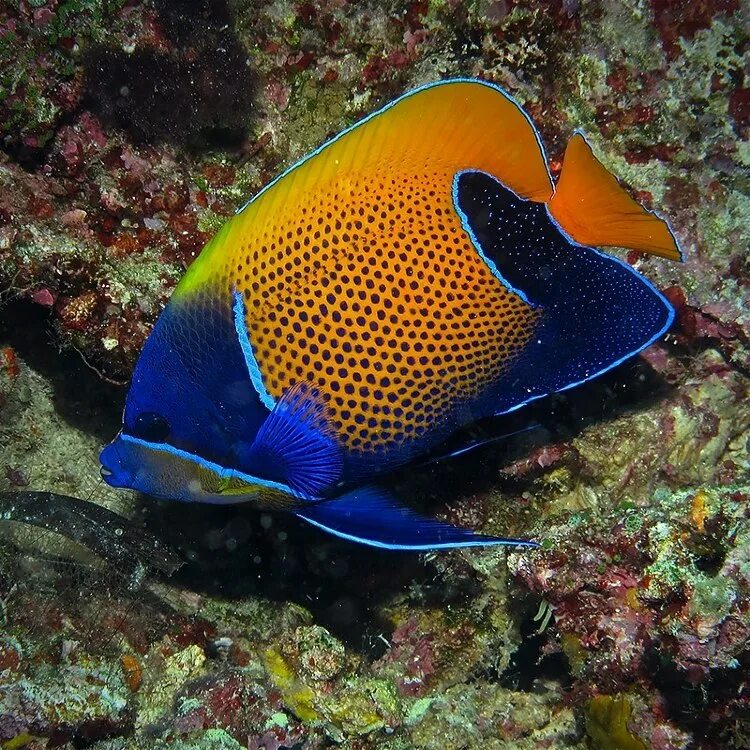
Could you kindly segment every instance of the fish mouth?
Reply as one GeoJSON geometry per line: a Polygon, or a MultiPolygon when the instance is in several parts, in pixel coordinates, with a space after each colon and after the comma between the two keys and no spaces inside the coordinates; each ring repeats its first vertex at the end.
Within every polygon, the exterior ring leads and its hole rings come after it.
{"type": "Polygon", "coordinates": [[[100,462],[100,476],[108,485],[116,487],[126,486],[122,459],[119,448],[119,437],[111,443],[103,448],[99,456],[100,462]]]}

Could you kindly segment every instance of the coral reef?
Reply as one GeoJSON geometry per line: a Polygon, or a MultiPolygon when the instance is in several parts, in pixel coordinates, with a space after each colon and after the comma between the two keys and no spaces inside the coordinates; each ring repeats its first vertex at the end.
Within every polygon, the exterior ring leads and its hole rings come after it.
{"type": "Polygon", "coordinates": [[[740,0],[681,2],[674,0],[478,0],[342,1],[9,0],[0,14],[0,492],[43,490],[94,500],[172,545],[187,563],[172,576],[145,569],[136,577],[74,537],[0,517],[0,742],[2,748],[91,747],[97,750],[212,748],[450,748],[738,749],[750,746],[750,398],[750,182],[750,9],[740,0]],[[391,556],[350,547],[283,518],[231,508],[175,508],[108,490],[98,481],[97,450],[117,429],[125,384],[143,342],[181,273],[225,219],[273,176],[326,138],[407,88],[448,76],[478,76],[504,86],[525,106],[541,130],[555,175],[569,134],[582,127],[599,158],[647,205],[668,216],[687,256],[679,266],[632,253],[623,257],[659,285],[677,309],[677,321],[666,339],[602,379],[529,408],[527,418],[544,426],[505,443],[399,479],[404,495],[458,523],[501,534],[536,536],[543,544],[539,552],[466,551],[424,556],[391,556]]]}

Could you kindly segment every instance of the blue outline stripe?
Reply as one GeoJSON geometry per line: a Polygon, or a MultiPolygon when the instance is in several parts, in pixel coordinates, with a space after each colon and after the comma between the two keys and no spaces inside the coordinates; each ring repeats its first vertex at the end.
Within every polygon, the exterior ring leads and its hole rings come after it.
{"type": "Polygon", "coordinates": [[[493,274],[508,291],[517,295],[534,310],[540,306],[529,299],[524,291],[512,285],[501,273],[494,262],[486,256],[469,223],[468,217],[458,204],[458,182],[463,174],[482,174],[490,178],[521,200],[528,202],[528,200],[518,195],[511,189],[504,185],[500,179],[493,175],[482,170],[470,169],[464,169],[456,173],[453,178],[451,192],[454,209],[460,218],[462,227],[469,236],[471,242],[477,252],[493,274]]]}
{"type": "Polygon", "coordinates": [[[407,545],[389,544],[348,534],[324,525],[305,516],[303,512],[294,512],[296,516],[316,527],[330,534],[346,540],[377,548],[398,551],[428,551],[440,549],[451,549],[468,547],[505,546],[516,546],[534,549],[540,547],[538,543],[525,540],[512,540],[499,538],[495,539],[489,537],[482,540],[424,545],[407,545]]]}
{"type": "Polygon", "coordinates": [[[609,365],[593,374],[555,390],[532,397],[506,410],[494,413],[493,416],[498,416],[512,412],[532,402],[556,393],[563,392],[601,376],[641,352],[654,343],[668,331],[674,321],[675,311],[672,305],[648,278],[639,273],[631,266],[619,258],[592,247],[582,245],[571,240],[565,233],[561,232],[562,236],[570,243],[573,248],[585,248],[608,260],[616,262],[637,278],[640,282],[650,289],[663,304],[667,312],[667,320],[660,330],[645,343],[638,348],[630,352],[609,365]]]}
{"type": "MultiPolygon", "coordinates": [[[[534,396],[506,410],[493,413],[494,417],[512,412],[532,402],[555,393],[562,392],[599,377],[639,353],[659,339],[672,325],[675,315],[675,311],[672,305],[648,278],[644,276],[618,257],[601,251],[596,248],[580,244],[573,240],[562,228],[552,215],[547,204],[543,204],[547,210],[547,214],[564,239],[574,248],[583,248],[591,251],[603,258],[618,263],[654,293],[663,304],[667,312],[667,320],[663,327],[643,345],[622,357],[603,369],[581,380],[576,381],[556,390],[534,396]]],[[[458,205],[456,195],[457,181],[461,174],[479,172],[486,175],[503,188],[510,191],[520,200],[527,202],[529,201],[508,188],[494,175],[478,170],[463,170],[454,177],[454,207],[461,217],[462,225],[469,234],[474,245],[481,256],[485,260],[493,273],[504,286],[518,295],[531,306],[538,307],[531,302],[522,291],[514,287],[504,279],[492,261],[486,258],[470,227],[466,226],[467,218],[458,205]]]]}
{"type": "Polygon", "coordinates": [[[271,411],[275,408],[276,402],[265,387],[260,369],[254,353],[247,329],[245,317],[245,308],[242,294],[235,289],[232,293],[234,301],[233,308],[234,327],[243,353],[250,378],[255,389],[262,403],[271,411]]]}
{"type": "MultiPolygon", "coordinates": [[[[119,437],[124,441],[156,452],[170,454],[176,457],[193,463],[217,475],[222,479],[236,479],[267,488],[277,490],[296,498],[301,496],[289,486],[222,466],[199,456],[177,448],[165,443],[154,443],[135,437],[123,432],[119,437]]],[[[311,498],[303,498],[309,501],[311,498]]]]}
{"type": "Polygon", "coordinates": [[[235,215],[239,214],[258,199],[278,182],[331,145],[352,131],[387,111],[405,99],[426,90],[440,86],[461,83],[477,84],[494,90],[515,106],[528,122],[535,137],[553,193],[554,185],[548,165],[548,161],[545,149],[535,125],[530,117],[516,100],[505,90],[493,83],[475,78],[454,78],[425,84],[405,93],[353,124],[344,129],[336,135],[294,163],[270,182],[236,211],[235,215]]]}

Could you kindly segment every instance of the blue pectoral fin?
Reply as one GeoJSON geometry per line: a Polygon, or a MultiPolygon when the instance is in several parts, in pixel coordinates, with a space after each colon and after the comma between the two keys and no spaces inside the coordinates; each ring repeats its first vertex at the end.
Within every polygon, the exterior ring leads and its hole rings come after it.
{"type": "Polygon", "coordinates": [[[354,490],[334,499],[307,506],[303,509],[295,511],[296,515],[315,526],[344,539],[383,549],[423,551],[450,548],[493,545],[505,545],[538,548],[537,542],[482,535],[419,515],[407,507],[401,506],[396,499],[380,487],[368,486],[354,490]]]}
{"type": "Polygon", "coordinates": [[[252,445],[238,444],[238,459],[243,466],[252,473],[285,483],[302,496],[314,498],[329,489],[339,481],[342,472],[343,458],[329,424],[325,405],[315,390],[309,383],[302,381],[289,388],[279,400],[260,428],[252,445]]]}

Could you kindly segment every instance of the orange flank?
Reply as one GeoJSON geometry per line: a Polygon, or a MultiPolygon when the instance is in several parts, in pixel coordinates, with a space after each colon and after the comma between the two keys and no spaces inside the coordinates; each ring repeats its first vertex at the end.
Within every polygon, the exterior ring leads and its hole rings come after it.
{"type": "Polygon", "coordinates": [[[633,201],[594,157],[581,136],[571,139],[555,194],[535,128],[517,104],[497,89],[477,81],[455,81],[426,88],[401,98],[318,149],[263,190],[226,225],[194,263],[175,292],[175,299],[204,294],[210,287],[227,296],[241,295],[243,322],[263,388],[274,403],[299,380],[311,380],[326,403],[340,441],[355,450],[370,451],[394,442],[413,440],[448,418],[456,404],[474,401],[509,370],[532,339],[542,311],[502,281],[476,245],[456,204],[455,185],[463,171],[486,172],[522,199],[549,206],[554,217],[572,238],[584,244],[624,246],[677,258],[677,248],[665,224],[633,201]]]}
{"type": "Polygon", "coordinates": [[[341,440],[354,449],[372,450],[400,435],[413,439],[444,418],[457,400],[475,399],[514,362],[532,335],[540,313],[498,280],[471,241],[453,204],[454,177],[467,167],[493,174],[520,196],[539,202],[548,201],[553,189],[534,128],[515,102],[495,89],[477,82],[457,82],[426,89],[404,98],[330,142],[260,194],[237,215],[189,271],[182,289],[196,288],[196,275],[215,274],[221,287],[244,295],[246,324],[266,390],[277,400],[294,383],[311,374],[328,407],[341,440]]]}
{"type": "Polygon", "coordinates": [[[596,158],[582,135],[576,133],[570,140],[566,150],[561,174],[554,194],[548,204],[551,214],[566,233],[579,244],[590,246],[614,246],[627,248],[674,260],[682,260],[674,237],[665,221],[643,208],[624,190],[617,180],[596,158]]]}

